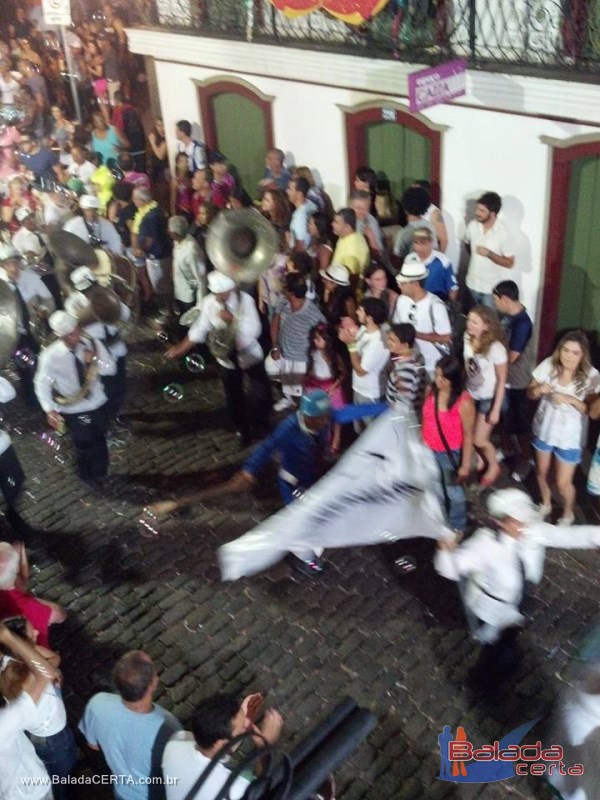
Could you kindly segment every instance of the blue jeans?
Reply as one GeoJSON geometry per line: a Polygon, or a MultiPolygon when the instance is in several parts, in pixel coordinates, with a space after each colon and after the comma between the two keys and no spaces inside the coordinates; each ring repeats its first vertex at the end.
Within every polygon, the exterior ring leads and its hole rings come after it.
{"type": "Polygon", "coordinates": [[[479,292],[469,289],[470,294],[473,300],[476,305],[482,305],[490,308],[495,309],[495,306],[492,293],[490,294],[479,292]]]}
{"type": "MultiPolygon", "coordinates": [[[[449,456],[446,452],[441,452],[433,451],[440,470],[442,484],[446,501],[446,514],[450,527],[457,530],[464,531],[467,522],[466,513],[466,497],[463,486],[456,484],[456,475],[449,456]]],[[[459,449],[452,451],[456,465],[460,465],[461,459],[461,453],[459,449]]]]}
{"type": "MultiPolygon", "coordinates": [[[[73,733],[67,725],[63,730],[51,736],[45,737],[29,735],[38,756],[44,764],[50,776],[66,777],[70,775],[79,758],[79,751],[73,733]]],[[[55,800],[62,800],[68,796],[67,785],[56,784],[52,787],[55,800]]]]}

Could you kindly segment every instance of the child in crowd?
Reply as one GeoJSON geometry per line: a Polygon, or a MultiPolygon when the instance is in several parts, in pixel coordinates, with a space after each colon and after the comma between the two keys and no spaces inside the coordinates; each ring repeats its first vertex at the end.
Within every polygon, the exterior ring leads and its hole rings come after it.
{"type": "MultiPolygon", "coordinates": [[[[345,406],[344,387],[348,374],[344,360],[336,348],[336,336],[334,331],[328,324],[320,323],[313,327],[310,333],[310,347],[305,385],[305,391],[320,389],[326,391],[330,398],[332,408],[338,409],[345,406]]],[[[333,454],[338,454],[340,450],[341,432],[341,426],[338,422],[332,426],[332,436],[330,449],[333,454]]]]}

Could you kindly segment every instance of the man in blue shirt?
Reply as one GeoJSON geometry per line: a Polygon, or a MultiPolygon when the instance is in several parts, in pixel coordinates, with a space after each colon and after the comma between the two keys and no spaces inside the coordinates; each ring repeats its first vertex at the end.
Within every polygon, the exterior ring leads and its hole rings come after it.
{"type": "MultiPolygon", "coordinates": [[[[328,444],[331,407],[329,395],[324,391],[319,389],[307,393],[302,396],[299,410],[282,421],[268,438],[262,442],[246,461],[237,477],[239,488],[250,488],[256,483],[258,475],[276,453],[279,463],[278,484],[281,495],[286,505],[291,503],[320,478],[323,471],[323,457],[328,444]]],[[[303,553],[292,557],[293,566],[305,573],[313,575],[322,573],[323,567],[322,560],[314,553],[303,553]]]]}
{"type": "Polygon", "coordinates": [[[158,677],[152,660],[148,654],[142,651],[132,651],[119,658],[113,670],[113,680],[119,694],[100,692],[94,695],[87,704],[79,728],[90,748],[94,750],[101,750],[114,777],[114,794],[117,800],[149,800],[149,777],[160,778],[160,757],[153,759],[153,751],[159,730],[165,743],[182,726],[172,714],[153,702],[153,696],[158,686],[158,677]]]}
{"type": "Polygon", "coordinates": [[[422,264],[427,267],[429,273],[425,283],[425,289],[439,297],[445,302],[457,300],[458,292],[458,286],[451,262],[445,254],[434,249],[434,237],[430,227],[415,227],[412,238],[414,253],[422,264]]]}
{"type": "Polygon", "coordinates": [[[532,457],[530,441],[533,406],[526,393],[535,363],[535,357],[532,321],[519,298],[519,288],[513,280],[507,280],[499,283],[494,287],[492,295],[496,309],[501,314],[503,326],[506,332],[508,341],[508,370],[506,387],[505,406],[503,410],[503,431],[506,449],[510,444],[509,439],[515,436],[518,446],[517,455],[523,463],[517,466],[511,477],[519,482],[523,480],[532,468],[532,457]]]}

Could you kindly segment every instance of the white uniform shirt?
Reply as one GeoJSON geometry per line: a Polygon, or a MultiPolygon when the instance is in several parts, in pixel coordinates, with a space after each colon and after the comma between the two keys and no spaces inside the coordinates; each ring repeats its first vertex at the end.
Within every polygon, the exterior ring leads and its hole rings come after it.
{"type": "Polygon", "coordinates": [[[12,241],[13,246],[18,250],[21,255],[25,256],[28,252],[32,252],[39,256],[46,249],[44,243],[40,240],[40,236],[34,232],[22,226],[18,231],[13,234],[12,241]]]}
{"type": "MultiPolygon", "coordinates": [[[[16,391],[6,378],[0,377],[0,403],[4,403],[9,402],[16,398],[16,391]]],[[[4,430],[0,430],[0,455],[6,451],[11,446],[11,440],[9,435],[4,430]]]]}
{"type": "MultiPolygon", "coordinates": [[[[53,392],[63,396],[72,396],[81,389],[73,352],[85,366],[84,352],[91,349],[91,343],[78,343],[74,351],[70,350],[61,338],[53,343],[40,353],[34,384],[36,395],[44,412],[56,411],[71,414],[78,414],[98,409],[107,401],[101,380],[95,380],[91,387],[88,397],[70,405],[61,406],[54,401],[53,392]]],[[[114,375],[116,371],[116,364],[102,343],[96,340],[97,355],[99,360],[99,375],[114,375]]]]}
{"type": "MultiPolygon", "coordinates": [[[[398,299],[394,313],[393,322],[398,323],[411,323],[418,333],[445,335],[451,334],[451,326],[446,306],[440,298],[428,292],[421,300],[415,302],[405,295],[401,295],[398,299]]],[[[426,370],[431,377],[434,373],[436,363],[443,355],[432,342],[424,341],[417,338],[415,343],[424,357],[426,370]]]]}
{"type": "Polygon", "coordinates": [[[492,227],[488,229],[484,228],[483,224],[475,220],[469,222],[463,240],[470,245],[471,253],[466,279],[467,287],[475,292],[491,294],[494,287],[501,281],[512,279],[513,273],[509,268],[499,266],[485,256],[479,255],[476,251],[479,246],[485,247],[497,255],[508,257],[514,256],[514,248],[507,226],[500,220],[496,219],[492,227]]]}
{"type": "Polygon", "coordinates": [[[51,787],[50,783],[42,783],[48,774],[43,764],[36,754],[33,746],[24,732],[37,717],[36,705],[29,694],[23,692],[15,701],[0,709],[0,797],[4,800],[39,800],[46,797],[51,787]],[[39,785],[25,785],[22,780],[23,777],[33,778],[32,783],[39,780],[39,785]]]}
{"type": "MultiPolygon", "coordinates": [[[[121,329],[118,324],[114,325],[104,323],[100,321],[96,321],[84,326],[85,332],[94,339],[101,341],[106,347],[106,339],[121,333],[121,329]]],[[[73,316],[79,318],[79,312],[89,307],[90,303],[87,297],[81,292],[76,291],[70,294],[65,303],[65,310],[73,316]]],[[[114,343],[107,346],[108,351],[115,361],[120,358],[125,356],[128,352],[126,342],[119,336],[114,343]]],[[[121,302],[120,305],[120,322],[127,323],[131,317],[131,312],[128,306],[121,302]]]]}
{"type": "Polygon", "coordinates": [[[187,235],[179,242],[174,243],[173,252],[173,274],[174,298],[184,303],[194,302],[197,288],[201,299],[206,293],[206,270],[198,243],[193,236],[187,235]]]}
{"type": "MultiPolygon", "coordinates": [[[[123,244],[115,227],[109,220],[99,217],[97,222],[99,227],[99,237],[103,243],[104,248],[117,254],[122,254],[124,250],[123,244]]],[[[90,244],[90,234],[83,217],[76,216],[71,219],[63,226],[63,230],[72,233],[77,236],[85,242],[90,244]]]]}
{"type": "MultiPolygon", "coordinates": [[[[235,316],[237,328],[236,345],[239,366],[243,369],[248,368],[261,361],[264,355],[258,339],[262,331],[260,320],[253,297],[244,292],[231,291],[224,306],[219,302],[214,294],[209,294],[203,302],[200,315],[190,328],[188,338],[195,343],[203,343],[211,329],[225,328],[227,323],[220,319],[219,312],[225,308],[235,316]]],[[[217,359],[222,366],[232,369],[234,365],[226,359],[217,359]]]]}
{"type": "Polygon", "coordinates": [[[479,619],[499,629],[524,622],[518,609],[523,589],[523,575],[529,582],[537,584],[542,580],[546,547],[586,549],[600,546],[600,526],[586,526],[562,527],[543,522],[536,522],[525,527],[520,540],[503,533],[496,534],[488,528],[481,528],[456,550],[436,550],[434,565],[439,574],[451,580],[458,580],[462,576],[468,577],[469,581],[465,595],[465,603],[479,619]]]}
{"type": "MultiPolygon", "coordinates": [[[[173,778],[177,779],[174,785],[167,784],[166,788],[167,800],[183,800],[209,763],[209,759],[196,749],[193,735],[189,732],[183,731],[174,735],[168,743],[164,751],[162,765],[164,779],[173,778]]],[[[231,773],[224,764],[219,764],[211,773],[203,787],[194,796],[194,800],[214,800],[231,773]]],[[[248,787],[249,783],[244,777],[237,777],[229,790],[228,796],[233,800],[240,800],[248,787]]]]}
{"type": "Polygon", "coordinates": [[[357,333],[356,342],[357,351],[361,361],[361,367],[367,374],[360,376],[353,369],[352,376],[352,387],[355,392],[374,401],[378,400],[382,395],[382,373],[389,359],[389,350],[386,348],[380,328],[370,333],[362,326],[357,333]]]}
{"type": "Polygon", "coordinates": [[[318,210],[312,201],[306,200],[303,204],[295,209],[292,215],[289,228],[291,237],[291,242],[292,246],[299,241],[303,242],[305,250],[309,248],[312,238],[308,230],[309,217],[318,210]]]}
{"type": "MultiPolygon", "coordinates": [[[[48,289],[39,276],[30,268],[25,268],[20,270],[19,278],[13,283],[4,270],[0,269],[0,279],[5,280],[13,292],[16,292],[15,284],[28,307],[30,316],[34,316],[36,309],[43,309],[49,314],[54,310],[55,306],[54,300],[48,289]]],[[[21,332],[25,332],[21,325],[21,332]]]]}

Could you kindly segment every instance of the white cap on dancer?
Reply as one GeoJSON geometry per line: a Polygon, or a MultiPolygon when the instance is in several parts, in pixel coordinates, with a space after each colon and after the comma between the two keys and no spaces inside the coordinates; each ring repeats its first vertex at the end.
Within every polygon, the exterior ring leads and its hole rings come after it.
{"type": "Polygon", "coordinates": [[[488,498],[487,507],[489,514],[493,517],[499,519],[509,517],[525,524],[540,521],[539,513],[530,497],[524,492],[518,489],[504,489],[495,492],[488,498]]]}
{"type": "Polygon", "coordinates": [[[49,318],[48,322],[51,329],[57,336],[61,338],[70,334],[80,325],[77,319],[66,312],[60,310],[54,312],[49,318]]]}

